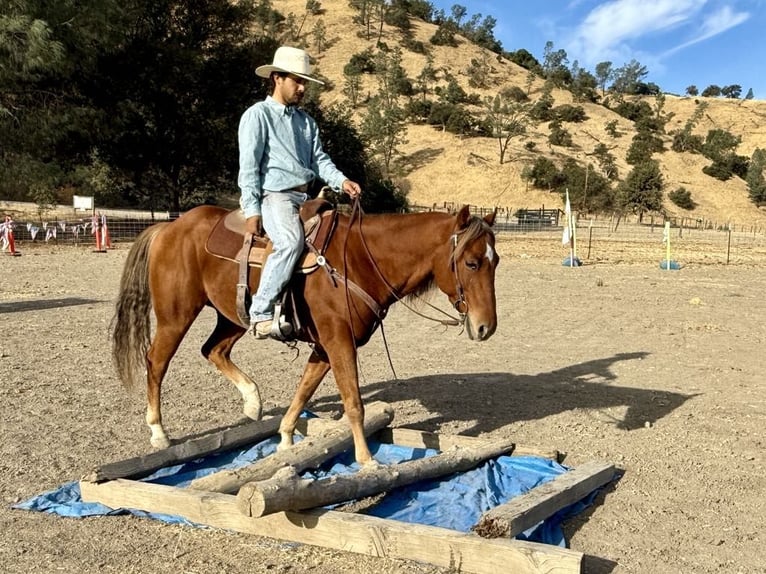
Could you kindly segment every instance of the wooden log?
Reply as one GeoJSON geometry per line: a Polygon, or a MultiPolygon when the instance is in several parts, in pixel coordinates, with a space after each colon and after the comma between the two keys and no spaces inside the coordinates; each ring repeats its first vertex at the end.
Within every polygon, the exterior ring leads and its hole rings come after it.
{"type": "Polygon", "coordinates": [[[241,488],[237,497],[240,510],[247,516],[257,517],[285,510],[296,510],[318,507],[373,495],[419,481],[468,470],[487,460],[513,451],[513,443],[504,438],[470,449],[457,449],[426,458],[409,461],[394,465],[378,465],[366,467],[354,474],[337,475],[321,480],[300,479],[292,469],[283,469],[271,479],[258,482],[250,482],[241,488]]]}
{"type": "Polygon", "coordinates": [[[478,523],[471,529],[483,537],[490,538],[507,537],[512,538],[569,505],[579,501],[596,489],[614,479],[614,465],[597,461],[591,461],[559,476],[517,497],[484,513],[478,523]]]}
{"type": "Polygon", "coordinates": [[[166,466],[179,464],[263,440],[277,433],[281,417],[272,417],[259,421],[251,421],[229,427],[173,445],[164,449],[122,461],[107,464],[93,470],[82,479],[91,482],[98,482],[128,477],[136,479],[144,477],[166,466]]]}
{"type": "MultiPolygon", "coordinates": [[[[292,467],[298,472],[319,466],[323,462],[348,449],[354,444],[348,420],[344,417],[337,421],[327,422],[321,435],[314,437],[310,435],[288,449],[279,451],[252,464],[238,469],[221,471],[192,481],[189,487],[195,490],[229,493],[236,492],[242,485],[252,481],[265,480],[272,477],[278,470],[288,466],[292,467]]],[[[365,407],[364,435],[369,435],[388,425],[393,419],[394,414],[391,406],[382,402],[375,402],[365,407]]]]}
{"type": "Polygon", "coordinates": [[[168,486],[120,479],[99,484],[81,481],[80,486],[83,501],[101,503],[111,508],[134,508],[148,512],[181,516],[194,523],[249,534],[373,556],[412,560],[468,574],[494,574],[498,572],[513,572],[517,574],[575,574],[580,572],[583,555],[579,552],[555,546],[516,540],[497,539],[493,540],[484,539],[474,534],[350,513],[321,510],[279,513],[260,518],[246,517],[236,508],[236,497],[225,494],[200,492],[168,486]]]}
{"type": "MultiPolygon", "coordinates": [[[[387,427],[376,433],[375,438],[380,442],[413,448],[427,448],[442,451],[446,451],[456,447],[468,448],[486,443],[492,439],[485,437],[474,437],[470,436],[441,434],[402,427],[387,427]]],[[[558,450],[516,444],[511,456],[535,456],[557,461],[561,458],[558,450]]]]}

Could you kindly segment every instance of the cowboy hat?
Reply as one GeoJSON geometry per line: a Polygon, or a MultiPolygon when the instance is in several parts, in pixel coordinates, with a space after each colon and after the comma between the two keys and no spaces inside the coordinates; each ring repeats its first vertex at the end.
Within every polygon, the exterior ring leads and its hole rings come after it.
{"type": "Polygon", "coordinates": [[[272,72],[283,72],[292,74],[323,85],[323,82],[311,76],[311,66],[309,56],[305,51],[300,49],[286,46],[282,46],[277,49],[274,56],[272,65],[263,65],[256,68],[256,75],[263,78],[269,78],[272,72]]]}

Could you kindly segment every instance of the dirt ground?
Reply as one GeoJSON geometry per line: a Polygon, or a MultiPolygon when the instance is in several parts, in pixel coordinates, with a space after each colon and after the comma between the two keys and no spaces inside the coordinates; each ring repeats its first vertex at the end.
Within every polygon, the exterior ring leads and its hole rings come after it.
{"type": "MultiPolygon", "coordinates": [[[[499,326],[495,336],[481,345],[395,305],[384,325],[398,380],[393,378],[379,333],[361,353],[362,391],[367,400],[384,400],[395,406],[395,424],[448,433],[513,437],[517,443],[559,449],[572,467],[594,458],[614,462],[623,473],[586,513],[565,524],[569,546],[585,553],[584,573],[766,573],[763,559],[766,479],[764,471],[766,292],[762,260],[749,265],[689,265],[679,271],[664,271],[641,255],[620,254],[620,264],[604,259],[571,270],[560,265],[566,254],[557,242],[508,235],[500,239],[501,264],[497,278],[499,326]]],[[[344,573],[436,573],[448,571],[412,562],[355,555],[227,532],[181,527],[127,516],[74,519],[11,509],[12,504],[80,477],[93,467],[149,451],[148,432],[143,421],[144,397],[126,393],[111,369],[108,332],[120,273],[129,245],[121,244],[105,255],[84,247],[21,247],[22,257],[0,257],[0,380],[3,391],[0,452],[0,570],[10,573],[61,572],[177,573],[182,574],[283,572],[344,573]]],[[[213,312],[205,312],[192,328],[172,365],[164,389],[165,418],[172,437],[181,437],[242,419],[238,392],[199,356],[199,348],[212,327],[213,312]]],[[[257,378],[269,412],[288,402],[309,352],[303,347],[299,356],[278,342],[246,339],[235,348],[234,359],[257,378]]],[[[339,401],[331,376],[321,386],[311,408],[321,415],[338,415],[339,401]]]]}

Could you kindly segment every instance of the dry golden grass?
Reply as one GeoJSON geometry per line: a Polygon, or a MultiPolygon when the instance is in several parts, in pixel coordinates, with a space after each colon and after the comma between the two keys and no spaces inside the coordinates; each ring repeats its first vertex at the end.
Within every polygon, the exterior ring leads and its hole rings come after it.
{"type": "MultiPolygon", "coordinates": [[[[400,148],[401,175],[398,182],[407,192],[411,203],[421,205],[465,203],[481,206],[522,207],[561,206],[560,197],[528,187],[521,177],[522,169],[532,156],[522,147],[526,141],[534,141],[538,151],[555,160],[573,157],[585,163],[597,142],[602,142],[611,148],[623,177],[631,168],[624,160],[635,130],[632,123],[600,105],[582,104],[589,118],[584,123],[564,125],[572,134],[574,146],[570,148],[552,147],[547,142],[548,130],[545,124],[533,128],[526,137],[514,140],[503,165],[499,164],[498,142],[488,138],[463,139],[427,126],[409,126],[408,142],[400,148]],[[615,140],[605,132],[606,122],[616,120],[623,135],[615,140]]],[[[737,178],[722,182],[703,174],[701,169],[710,162],[700,155],[667,153],[654,155],[661,163],[667,193],[682,186],[689,190],[698,206],[694,211],[684,211],[666,199],[665,208],[674,215],[747,225],[766,224],[766,213],[750,203],[745,182],[737,178]]],[[[376,36],[369,41],[357,34],[361,27],[353,22],[354,12],[346,2],[325,2],[322,13],[316,16],[308,15],[302,27],[302,39],[318,63],[317,70],[333,84],[321,95],[325,104],[346,101],[341,92],[344,66],[353,55],[375,46],[376,36]],[[320,18],[326,26],[329,45],[319,54],[313,45],[312,29],[320,18]]],[[[694,112],[696,101],[708,101],[707,113],[694,132],[703,136],[712,128],[725,129],[743,138],[738,153],[749,157],[756,147],[766,148],[766,101],[679,97],[667,95],[664,112],[672,115],[666,131],[681,128],[694,112]]],[[[433,46],[428,41],[437,27],[415,19],[414,36],[431,48],[435,68],[449,70],[469,94],[493,95],[506,86],[524,86],[527,75],[525,70],[508,61],[489,56],[492,68],[490,89],[482,90],[469,87],[466,71],[472,59],[482,58],[482,49],[464,41],[456,48],[433,46]]],[[[273,6],[284,15],[293,13],[300,22],[305,12],[305,0],[274,0],[273,6]]],[[[424,55],[403,50],[403,65],[411,79],[418,75],[426,60],[424,55]]],[[[382,40],[390,47],[401,43],[399,32],[386,25],[382,40]]],[[[555,105],[572,102],[571,95],[565,91],[554,91],[555,105]]],[[[538,80],[532,87],[531,99],[538,96],[543,83],[538,80]]],[[[376,86],[371,78],[364,90],[374,94],[376,86]]],[[[670,137],[666,137],[666,149],[670,150],[670,137]]]]}

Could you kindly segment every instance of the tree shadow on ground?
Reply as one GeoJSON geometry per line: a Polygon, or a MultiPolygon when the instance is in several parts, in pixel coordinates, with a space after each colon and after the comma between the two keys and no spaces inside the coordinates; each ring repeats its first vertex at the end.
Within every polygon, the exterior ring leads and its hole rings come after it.
{"type": "Polygon", "coordinates": [[[426,148],[408,155],[399,162],[399,164],[405,176],[435,160],[443,154],[444,150],[443,148],[426,148]]]}
{"type": "MultiPolygon", "coordinates": [[[[466,435],[476,435],[493,431],[511,423],[536,420],[576,409],[599,410],[625,406],[627,410],[622,418],[603,412],[604,418],[611,418],[617,429],[633,430],[660,420],[694,396],[666,391],[610,385],[617,378],[610,368],[618,362],[642,359],[649,355],[645,352],[618,353],[611,357],[583,362],[559,369],[534,375],[517,375],[510,373],[441,374],[374,383],[362,386],[363,400],[368,403],[374,400],[392,403],[417,399],[432,416],[416,425],[423,430],[436,431],[444,422],[471,421],[473,425],[460,432],[466,435]]],[[[315,400],[310,408],[321,411],[326,404],[337,408],[340,401],[338,394],[315,400]]]]}

